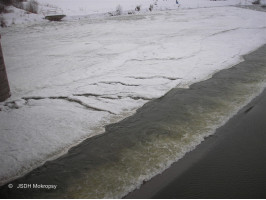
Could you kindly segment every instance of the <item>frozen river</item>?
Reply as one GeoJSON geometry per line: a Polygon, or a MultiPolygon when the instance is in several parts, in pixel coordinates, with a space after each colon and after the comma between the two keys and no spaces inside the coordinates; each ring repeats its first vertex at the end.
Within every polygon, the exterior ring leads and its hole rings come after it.
{"type": "Polygon", "coordinates": [[[193,83],[210,78],[212,74],[222,69],[227,68],[242,61],[242,56],[256,49],[266,42],[266,13],[232,7],[186,9],[157,12],[146,15],[123,16],[93,19],[89,17],[78,18],[58,23],[48,22],[27,26],[16,26],[1,30],[3,50],[12,93],[12,98],[1,104],[0,121],[0,161],[1,165],[0,178],[1,184],[24,174],[48,160],[59,156],[66,152],[69,148],[85,139],[104,132],[104,126],[118,121],[133,114],[136,110],[150,100],[158,98],[162,96],[174,87],[187,88],[193,83]]]}

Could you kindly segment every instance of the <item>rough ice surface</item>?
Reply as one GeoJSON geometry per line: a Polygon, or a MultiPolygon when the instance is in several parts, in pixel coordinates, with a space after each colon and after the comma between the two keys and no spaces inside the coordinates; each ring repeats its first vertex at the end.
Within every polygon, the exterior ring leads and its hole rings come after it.
{"type": "MultiPolygon", "coordinates": [[[[77,18],[70,18],[59,23],[49,22],[34,23],[30,25],[22,25],[1,29],[1,40],[12,94],[11,98],[0,104],[0,161],[1,165],[0,176],[0,185],[22,175],[46,161],[64,153],[72,146],[87,138],[103,132],[104,126],[122,119],[130,115],[148,101],[162,96],[172,88],[177,87],[188,87],[193,83],[209,78],[213,73],[236,64],[243,60],[241,56],[254,50],[266,42],[266,13],[228,6],[234,4],[238,4],[242,1],[231,1],[179,0],[181,6],[172,10],[156,11],[151,13],[98,18],[83,17],[77,18]]],[[[91,14],[91,11],[78,11],[77,6],[71,6],[72,1],[68,0],[69,4],[64,4],[59,0],[54,2],[59,7],[73,15],[91,14]]],[[[115,9],[117,3],[108,4],[102,7],[95,3],[93,8],[100,13],[115,9]]],[[[49,0],[38,0],[43,4],[50,4],[49,0]]],[[[127,1],[124,7],[129,6],[132,1],[127,1]]]]}

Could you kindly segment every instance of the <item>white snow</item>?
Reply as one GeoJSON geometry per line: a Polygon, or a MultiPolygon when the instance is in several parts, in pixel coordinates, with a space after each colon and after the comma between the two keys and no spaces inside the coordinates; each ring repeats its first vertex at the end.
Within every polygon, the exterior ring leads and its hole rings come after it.
{"type": "MultiPolygon", "coordinates": [[[[142,13],[149,12],[150,5],[153,5],[153,11],[164,10],[172,10],[180,7],[181,9],[198,8],[214,7],[236,5],[250,5],[255,0],[187,0],[178,0],[178,4],[176,4],[176,0],[74,0],[36,0],[38,3],[38,14],[33,14],[16,8],[12,6],[8,7],[8,9],[10,12],[3,15],[0,14],[0,18],[3,17],[4,21],[7,26],[17,25],[21,24],[26,25],[47,21],[43,18],[47,15],[58,14],[63,14],[67,15],[67,19],[77,17],[88,15],[94,16],[98,17],[104,14],[115,12],[119,5],[122,9],[122,14],[128,14],[128,12],[142,13]],[[135,8],[140,5],[140,12],[135,12],[135,8]]],[[[23,5],[27,4],[24,1],[23,5]]]]}
{"type": "MultiPolygon", "coordinates": [[[[169,1],[157,1],[162,4],[172,5],[173,10],[156,11],[149,13],[111,17],[100,17],[96,18],[89,16],[68,18],[61,22],[39,21],[29,25],[19,25],[1,29],[1,40],[12,94],[11,98],[0,104],[0,161],[1,165],[0,176],[0,185],[18,176],[22,175],[46,161],[64,153],[72,146],[86,138],[102,133],[105,125],[118,121],[132,114],[145,103],[151,99],[160,97],[174,87],[187,87],[191,84],[208,78],[217,71],[229,67],[242,61],[242,56],[266,43],[266,13],[228,6],[234,4],[241,4],[240,0],[217,1],[195,0],[180,0],[181,7],[176,7],[175,1],[167,4],[169,1]]],[[[139,2],[135,0],[107,0],[90,0],[91,4],[84,0],[78,0],[79,5],[70,0],[38,0],[43,5],[52,4],[72,16],[106,12],[111,11],[119,4],[126,10],[133,9],[139,2]]],[[[141,1],[143,7],[149,5],[150,1],[141,1]]]]}

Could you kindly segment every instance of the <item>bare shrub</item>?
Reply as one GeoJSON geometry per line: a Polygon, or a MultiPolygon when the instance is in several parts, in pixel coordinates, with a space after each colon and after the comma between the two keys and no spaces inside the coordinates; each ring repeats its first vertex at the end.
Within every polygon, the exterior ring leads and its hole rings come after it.
{"type": "Polygon", "coordinates": [[[132,15],[135,14],[135,11],[131,10],[132,11],[128,11],[128,15],[132,15]]]}
{"type": "Polygon", "coordinates": [[[25,2],[27,2],[27,0],[12,0],[12,4],[20,3],[25,2]]]}
{"type": "Polygon", "coordinates": [[[251,3],[253,4],[260,4],[260,0],[256,0],[251,3]]]}
{"type": "Polygon", "coordinates": [[[153,4],[150,4],[149,11],[152,11],[153,9],[153,4]]]}
{"type": "Polygon", "coordinates": [[[140,5],[137,5],[135,9],[135,11],[140,11],[141,7],[140,5]]]}
{"type": "Polygon", "coordinates": [[[12,4],[12,0],[1,0],[1,3],[5,5],[11,5],[12,4]]]}
{"type": "Polygon", "coordinates": [[[0,25],[3,29],[3,27],[7,27],[6,22],[4,18],[5,17],[0,17],[0,25]]]}
{"type": "Polygon", "coordinates": [[[18,8],[23,9],[23,7],[22,2],[26,0],[0,0],[0,13],[8,13],[11,11],[7,10],[7,6],[9,6],[13,5],[13,6],[18,8]]]}
{"type": "Polygon", "coordinates": [[[116,15],[122,15],[123,12],[121,4],[120,6],[119,4],[116,8],[116,15]]]}
{"type": "Polygon", "coordinates": [[[121,5],[118,5],[116,8],[116,10],[112,12],[108,12],[109,16],[116,16],[124,14],[123,13],[123,11],[121,5]]]}
{"type": "Polygon", "coordinates": [[[20,9],[24,9],[22,1],[23,2],[25,1],[23,0],[12,0],[12,5],[20,9]]]}
{"type": "Polygon", "coordinates": [[[0,13],[6,13],[6,9],[4,5],[0,4],[0,13]]]}
{"type": "Polygon", "coordinates": [[[0,4],[0,14],[3,13],[13,13],[14,11],[13,10],[8,8],[7,6],[0,4]]]}
{"type": "Polygon", "coordinates": [[[25,7],[25,10],[29,12],[37,14],[38,12],[38,2],[34,0],[29,0],[31,1],[28,1],[25,7]]]}
{"type": "Polygon", "coordinates": [[[114,12],[108,12],[108,15],[111,16],[115,16],[114,12]]]}

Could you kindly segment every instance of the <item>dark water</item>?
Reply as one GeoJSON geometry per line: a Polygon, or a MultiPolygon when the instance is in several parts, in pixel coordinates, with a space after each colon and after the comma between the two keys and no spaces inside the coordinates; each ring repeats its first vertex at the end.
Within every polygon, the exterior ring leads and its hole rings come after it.
{"type": "Polygon", "coordinates": [[[245,61],[229,69],[217,73],[210,79],[193,85],[188,89],[174,89],[161,98],[151,101],[138,110],[136,114],[118,123],[107,126],[105,134],[88,139],[76,147],[72,148],[67,154],[34,170],[27,175],[12,182],[13,188],[9,189],[7,184],[0,188],[0,196],[6,198],[121,198],[154,176],[167,168],[174,162],[180,159],[187,152],[191,151],[207,137],[211,135],[241,108],[262,91],[266,83],[266,45],[256,51],[244,57],[245,61]],[[57,185],[57,189],[35,189],[31,188],[17,189],[18,184],[30,184],[57,185]]]}
{"type": "Polygon", "coordinates": [[[265,157],[266,147],[266,111],[266,88],[263,93],[242,109],[237,115],[232,118],[223,126],[215,132],[215,136],[207,139],[193,151],[189,153],[182,159],[162,174],[153,179],[138,190],[126,196],[126,198],[141,198],[188,199],[204,199],[208,198],[215,199],[254,199],[259,198],[265,199],[266,195],[266,183],[265,179],[266,175],[266,161],[265,157]],[[160,184],[161,188],[155,187],[156,184],[160,184]]]}

